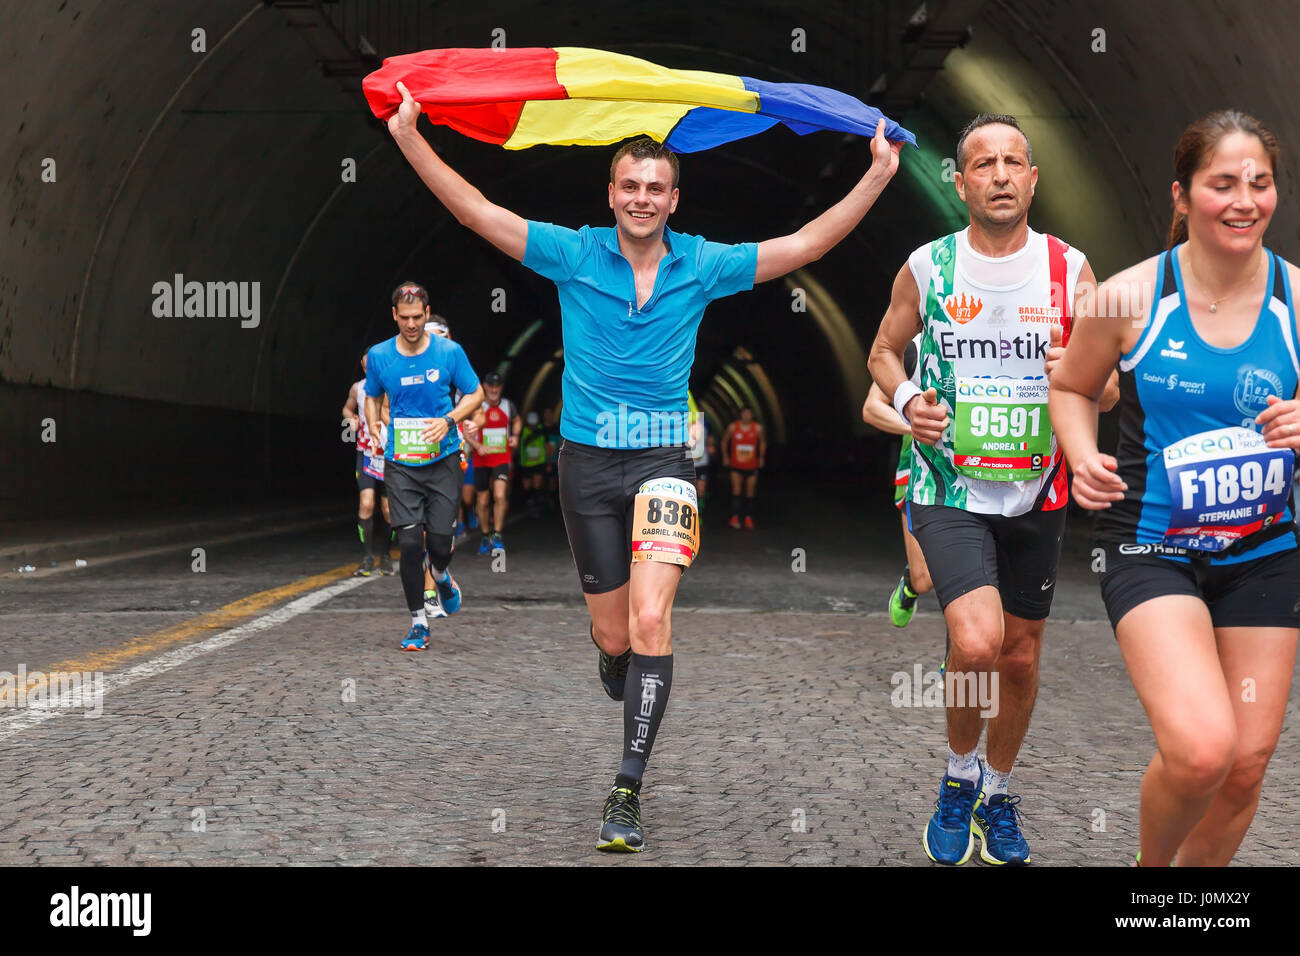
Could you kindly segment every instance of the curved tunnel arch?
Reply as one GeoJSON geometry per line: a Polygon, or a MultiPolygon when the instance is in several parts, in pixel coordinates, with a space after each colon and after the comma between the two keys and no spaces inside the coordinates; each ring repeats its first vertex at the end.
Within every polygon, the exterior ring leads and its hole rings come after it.
{"type": "MultiPolygon", "coordinates": [[[[351,91],[356,86],[288,26],[290,5],[224,0],[206,6],[202,19],[214,43],[201,60],[189,48],[192,13],[106,4],[17,9],[0,48],[20,81],[7,110],[18,133],[1,148],[12,223],[0,243],[0,385],[19,419],[53,400],[98,437],[60,452],[91,469],[134,422],[201,421],[224,436],[260,429],[273,449],[284,424],[313,420],[324,435],[362,340],[390,334],[386,292],[402,278],[426,280],[476,361],[491,363],[524,330],[542,324],[513,360],[512,375],[525,383],[556,357],[558,318],[553,288],[458,227],[428,194],[351,91]],[[193,279],[260,281],[264,308],[259,329],[219,320],[162,320],[150,313],[150,286],[178,271],[193,279]],[[57,187],[32,174],[43,155],[60,161],[57,187]],[[338,182],[342,157],[361,158],[357,183],[338,182]],[[505,287],[511,311],[492,315],[488,291],[505,287]],[[140,57],[142,35],[164,39],[147,57],[140,57]],[[56,66],[70,61],[81,67],[73,80],[56,66]]],[[[970,41],[953,49],[901,117],[923,141],[862,226],[811,271],[861,347],[869,343],[885,303],[890,279],[910,249],[962,221],[944,170],[958,127],[977,109],[1017,112],[1032,138],[1042,176],[1031,222],[1088,251],[1100,277],[1155,250],[1165,226],[1170,148],[1183,124],[1210,108],[1233,103],[1260,115],[1288,146],[1300,141],[1300,118],[1281,83],[1290,58],[1272,24],[1290,8],[1267,2],[1246,18],[1205,0],[1179,4],[1177,17],[1117,0],[1090,4],[972,2],[970,41]],[[1110,48],[1094,53],[1090,40],[1100,23],[1110,48]]],[[[874,59],[915,5],[831,2],[815,10],[777,0],[667,3],[664,31],[629,43],[620,24],[581,5],[484,2],[462,12],[438,6],[420,46],[485,44],[494,25],[506,24],[512,45],[570,44],[619,49],[675,65],[821,83],[862,95],[898,84],[897,62],[874,59]],[[795,26],[807,30],[808,53],[790,49],[795,26]]],[[[721,416],[730,397],[707,393],[738,345],[752,350],[782,414],[837,456],[860,444],[858,356],[791,319],[788,287],[773,283],[711,306],[701,330],[694,383],[721,416]]],[[[687,159],[685,194],[675,225],[724,242],[781,234],[839,198],[867,165],[866,144],[821,134],[805,138],[774,132],[687,159]]],[[[529,216],[572,224],[607,221],[602,188],[609,150],[543,149],[511,154],[438,130],[432,136],[448,160],[493,198],[529,216]]],[[[1293,147],[1286,151],[1270,244],[1293,259],[1300,232],[1293,147]]],[[[31,437],[13,431],[4,442],[22,455],[31,437]]],[[[933,0],[926,8],[935,19],[962,4],[933,0]]],[[[21,499],[28,484],[5,492],[5,508],[21,499]]],[[[198,464],[175,473],[197,479],[198,464]]]]}

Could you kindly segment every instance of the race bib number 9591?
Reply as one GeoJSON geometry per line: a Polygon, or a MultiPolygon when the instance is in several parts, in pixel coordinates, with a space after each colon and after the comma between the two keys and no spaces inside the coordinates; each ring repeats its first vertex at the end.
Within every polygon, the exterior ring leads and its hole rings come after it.
{"type": "Polygon", "coordinates": [[[696,490],[693,483],[673,478],[661,478],[642,483],[634,502],[634,518],[632,552],[632,561],[659,561],[689,567],[698,552],[699,542],[699,517],[696,490]]]}
{"type": "Polygon", "coordinates": [[[1216,552],[1225,550],[1239,540],[1276,522],[1284,513],[1288,502],[1295,458],[1290,448],[1269,448],[1261,435],[1247,428],[1233,427],[1195,434],[1165,447],[1163,455],[1171,493],[1171,510],[1165,543],[1199,551],[1216,552]]]}
{"type": "Polygon", "coordinates": [[[1051,429],[1047,403],[1048,388],[1046,379],[957,378],[953,465],[963,474],[985,480],[1024,480],[1040,477],[1051,453],[1051,429]]]}

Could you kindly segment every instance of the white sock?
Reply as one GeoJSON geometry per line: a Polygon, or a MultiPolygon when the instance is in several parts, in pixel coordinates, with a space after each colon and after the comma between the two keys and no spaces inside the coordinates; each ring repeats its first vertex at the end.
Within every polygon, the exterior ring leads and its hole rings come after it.
{"type": "Polygon", "coordinates": [[[413,626],[421,625],[427,627],[428,625],[426,615],[424,610],[422,607],[419,611],[411,612],[413,626]]]}
{"type": "Polygon", "coordinates": [[[448,576],[448,571],[445,569],[438,571],[436,569],[432,571],[432,576],[435,582],[441,583],[447,580],[448,576]]]}
{"type": "Polygon", "coordinates": [[[984,764],[984,780],[983,789],[985,796],[984,801],[985,805],[997,794],[1007,795],[1009,791],[1009,782],[1011,775],[1011,769],[1004,773],[999,772],[986,762],[984,764]]]}
{"type": "Polygon", "coordinates": [[[968,754],[958,755],[949,748],[948,775],[953,778],[967,780],[974,784],[978,785],[980,778],[980,762],[978,756],[978,746],[968,754]]]}

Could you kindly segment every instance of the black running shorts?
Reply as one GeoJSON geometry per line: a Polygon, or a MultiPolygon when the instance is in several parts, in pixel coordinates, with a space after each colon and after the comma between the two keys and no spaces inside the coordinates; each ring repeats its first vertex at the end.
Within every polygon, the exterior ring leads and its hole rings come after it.
{"type": "Polygon", "coordinates": [[[571,548],[583,591],[592,594],[608,592],[625,584],[630,579],[633,504],[641,484],[656,478],[667,477],[694,484],[695,473],[689,447],[671,446],[643,449],[607,449],[563,440],[558,458],[560,504],[571,548]]]}
{"type": "Polygon", "coordinates": [[[1049,615],[1055,587],[1066,514],[1065,508],[1048,511],[1031,511],[1015,517],[974,513],[946,505],[920,505],[908,501],[909,527],[920,544],[941,608],[976,588],[987,585],[998,588],[1004,612],[1029,620],[1043,620],[1049,615]]]}
{"type": "Polygon", "coordinates": [[[1253,560],[1215,566],[1202,558],[1183,563],[1152,553],[1155,546],[1131,544],[1102,546],[1105,563],[1100,582],[1102,595],[1112,627],[1116,627],[1127,613],[1150,599],[1170,595],[1185,595],[1198,598],[1206,604],[1214,627],[1300,627],[1300,550],[1293,549],[1253,560]]]}
{"type": "Polygon", "coordinates": [[[462,474],[458,454],[450,454],[429,465],[415,466],[389,461],[385,465],[385,483],[388,488],[390,511],[390,523],[393,528],[402,528],[411,525],[423,525],[428,533],[454,535],[458,517],[462,474]]]}
{"type": "Polygon", "coordinates": [[[474,473],[474,482],[477,492],[486,492],[490,490],[494,482],[499,479],[509,482],[511,467],[509,462],[494,466],[476,466],[474,473]]]}

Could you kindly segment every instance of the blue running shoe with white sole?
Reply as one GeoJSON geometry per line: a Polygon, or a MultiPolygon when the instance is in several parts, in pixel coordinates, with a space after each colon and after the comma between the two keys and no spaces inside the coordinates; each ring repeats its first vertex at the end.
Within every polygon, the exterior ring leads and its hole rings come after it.
{"type": "Polygon", "coordinates": [[[428,626],[413,624],[408,634],[401,644],[401,650],[406,651],[422,651],[427,650],[429,633],[428,626]]]}
{"type": "Polygon", "coordinates": [[[452,614],[459,610],[461,605],[461,591],[448,570],[445,581],[435,581],[439,599],[443,610],[448,615],[452,614]]]}
{"type": "Polygon", "coordinates": [[[1005,794],[996,794],[985,804],[981,795],[981,800],[974,810],[972,816],[972,829],[981,842],[980,857],[984,862],[995,865],[1022,865],[1030,863],[1030,849],[1020,827],[1022,815],[1019,810],[1020,796],[1009,797],[1005,794]]]}
{"type": "Polygon", "coordinates": [[[972,825],[972,814],[981,790],[983,780],[982,773],[979,784],[946,775],[942,778],[940,793],[935,812],[927,825],[923,840],[923,846],[928,857],[936,863],[948,865],[960,865],[966,862],[973,853],[975,841],[972,825]]]}

